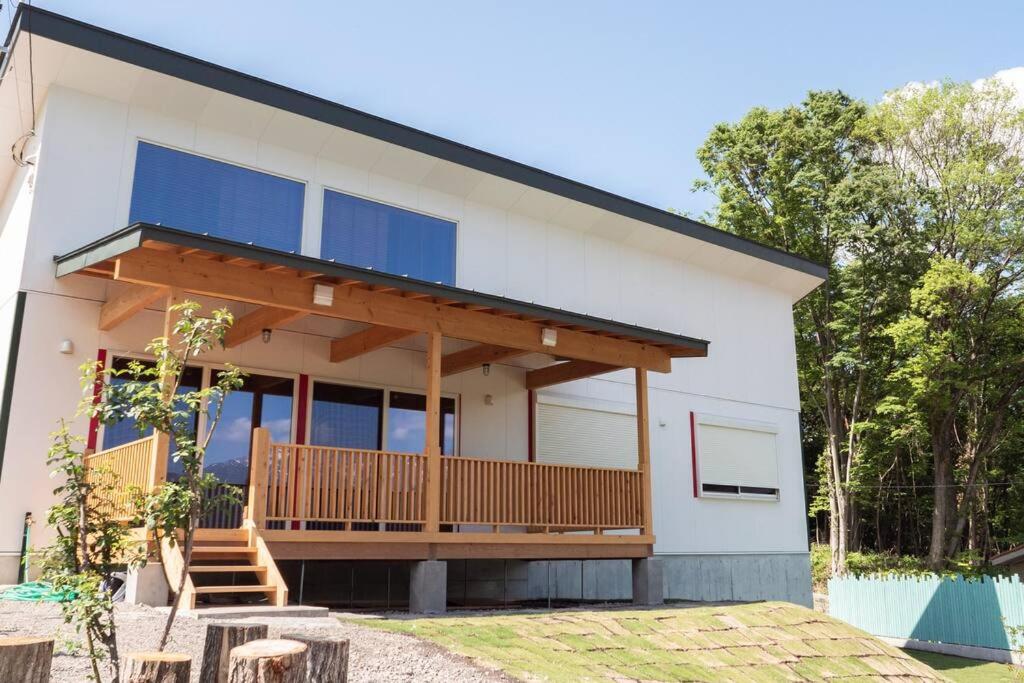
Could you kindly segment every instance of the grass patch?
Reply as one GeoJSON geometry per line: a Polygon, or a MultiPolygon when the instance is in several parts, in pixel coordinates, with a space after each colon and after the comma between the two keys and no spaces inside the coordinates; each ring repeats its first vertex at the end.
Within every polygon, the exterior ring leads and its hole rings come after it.
{"type": "Polygon", "coordinates": [[[919,680],[943,680],[935,671],[905,653],[835,619],[785,602],[703,607],[671,607],[654,610],[603,609],[522,614],[501,613],[487,616],[385,619],[351,619],[362,625],[415,635],[525,681],[592,681],[621,678],[652,681],[823,680],[839,676],[852,678],[915,677],[919,680]]]}
{"type": "Polygon", "coordinates": [[[907,649],[907,654],[931,667],[956,683],[1004,683],[1024,681],[1024,674],[1021,670],[1006,664],[982,661],[935,653],[907,649]]]}

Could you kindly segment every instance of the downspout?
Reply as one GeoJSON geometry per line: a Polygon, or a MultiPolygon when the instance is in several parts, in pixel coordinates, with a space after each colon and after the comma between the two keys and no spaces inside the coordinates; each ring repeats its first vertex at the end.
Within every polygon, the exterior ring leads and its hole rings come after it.
{"type": "Polygon", "coordinates": [[[10,421],[10,417],[17,364],[18,359],[27,293],[23,291],[19,291],[16,296],[15,308],[5,374],[5,379],[2,396],[0,394],[0,482],[2,482],[3,466],[10,421]]]}

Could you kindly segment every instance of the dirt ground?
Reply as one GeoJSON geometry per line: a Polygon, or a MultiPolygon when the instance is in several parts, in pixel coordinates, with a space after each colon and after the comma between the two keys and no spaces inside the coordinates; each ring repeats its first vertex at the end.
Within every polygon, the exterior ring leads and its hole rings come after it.
{"type": "MultiPolygon", "coordinates": [[[[289,618],[247,619],[268,624],[271,638],[285,632],[303,632],[337,635],[350,640],[349,681],[444,681],[448,682],[509,681],[503,674],[480,667],[466,658],[451,653],[440,647],[406,635],[369,628],[330,617],[317,619],[289,618]]],[[[52,683],[78,683],[87,681],[90,669],[82,642],[71,625],[63,624],[59,605],[0,601],[0,636],[22,635],[51,636],[56,638],[52,672],[52,683]]],[[[151,608],[120,605],[118,609],[118,643],[122,653],[155,649],[165,620],[165,614],[151,608]]],[[[192,680],[198,682],[206,622],[180,616],[176,621],[167,651],[189,654],[193,659],[192,680]]]]}

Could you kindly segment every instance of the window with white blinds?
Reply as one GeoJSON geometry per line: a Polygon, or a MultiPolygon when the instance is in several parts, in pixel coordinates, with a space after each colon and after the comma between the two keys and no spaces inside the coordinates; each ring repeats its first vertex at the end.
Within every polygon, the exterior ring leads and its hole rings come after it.
{"type": "Polygon", "coordinates": [[[696,459],[699,473],[700,496],[731,496],[774,499],[778,497],[779,489],[777,442],[777,428],[774,424],[706,415],[694,415],[696,459]]]}
{"type": "Polygon", "coordinates": [[[629,405],[604,402],[581,401],[564,397],[537,395],[535,410],[535,447],[536,461],[542,463],[630,469],[637,469],[637,426],[635,408],[629,405]]]}

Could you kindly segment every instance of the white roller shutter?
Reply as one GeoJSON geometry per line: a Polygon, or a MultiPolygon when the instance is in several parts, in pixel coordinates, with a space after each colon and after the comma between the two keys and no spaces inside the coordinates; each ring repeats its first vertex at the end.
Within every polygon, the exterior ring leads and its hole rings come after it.
{"type": "Polygon", "coordinates": [[[695,421],[697,429],[696,439],[701,485],[748,487],[777,490],[779,486],[777,449],[777,427],[771,424],[705,415],[697,415],[695,421]]]}
{"type": "Polygon", "coordinates": [[[633,469],[637,468],[637,427],[635,410],[632,406],[543,395],[537,395],[535,413],[536,461],[543,463],[633,469]]]}

